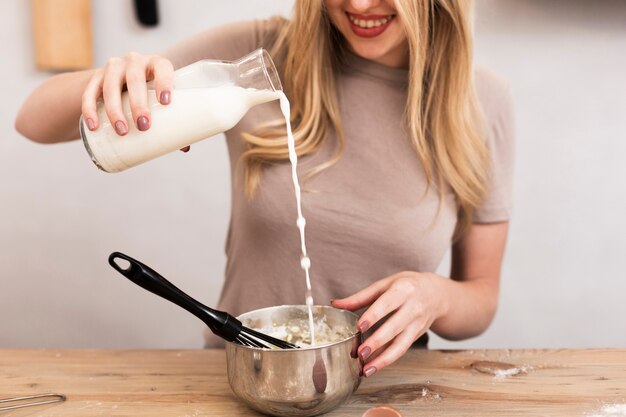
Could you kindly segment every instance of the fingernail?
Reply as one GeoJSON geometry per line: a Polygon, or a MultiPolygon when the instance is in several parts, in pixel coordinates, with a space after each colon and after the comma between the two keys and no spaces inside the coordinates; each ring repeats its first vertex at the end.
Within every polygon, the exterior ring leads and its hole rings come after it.
{"type": "Polygon", "coordinates": [[[160,103],[164,105],[166,105],[170,103],[170,92],[168,91],[162,91],[160,95],[160,103]]]}
{"type": "Polygon", "coordinates": [[[137,120],[137,126],[139,131],[145,131],[149,129],[149,121],[147,117],[145,116],[139,116],[137,120]]]}
{"type": "Polygon", "coordinates": [[[367,321],[363,321],[358,327],[361,333],[365,333],[370,327],[369,323],[367,321]]]}
{"type": "Polygon", "coordinates": [[[119,120],[114,123],[115,131],[120,135],[124,135],[127,133],[127,129],[126,125],[123,121],[119,120]]]}
{"type": "Polygon", "coordinates": [[[369,367],[364,370],[364,373],[367,378],[368,377],[372,376],[373,374],[377,372],[377,371],[376,367],[369,367]]]}
{"type": "Polygon", "coordinates": [[[335,302],[337,300],[335,299],[330,299],[330,302],[331,304],[335,302]]]}
{"type": "Polygon", "coordinates": [[[95,130],[95,122],[90,118],[89,117],[86,121],[86,123],[88,127],[89,130],[91,131],[95,130]]]}
{"type": "Polygon", "coordinates": [[[369,356],[370,356],[371,352],[371,348],[368,346],[367,346],[361,350],[359,354],[362,361],[366,361],[369,356]]]}

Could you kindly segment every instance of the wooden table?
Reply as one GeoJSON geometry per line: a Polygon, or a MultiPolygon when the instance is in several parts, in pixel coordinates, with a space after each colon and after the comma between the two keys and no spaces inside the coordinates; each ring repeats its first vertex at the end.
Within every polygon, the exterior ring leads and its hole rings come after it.
{"type": "MultiPolygon", "coordinates": [[[[411,351],[399,362],[364,381],[351,399],[328,416],[361,416],[364,411],[377,404],[391,404],[408,416],[509,416],[565,416],[569,417],[626,416],[626,349],[590,350],[477,350],[455,351],[411,351]]],[[[234,398],[227,383],[225,353],[221,350],[136,350],[132,351],[86,350],[0,350],[0,398],[50,392],[66,394],[66,402],[0,413],[0,417],[35,416],[39,417],[140,416],[200,417],[205,416],[259,416],[234,398]]]]}

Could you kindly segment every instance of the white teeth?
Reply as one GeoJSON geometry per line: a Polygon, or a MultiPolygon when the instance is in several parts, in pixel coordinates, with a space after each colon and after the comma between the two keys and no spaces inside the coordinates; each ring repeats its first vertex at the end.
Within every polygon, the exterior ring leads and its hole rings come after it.
{"type": "Polygon", "coordinates": [[[378,27],[385,24],[391,20],[393,16],[386,17],[382,19],[377,19],[373,20],[371,19],[367,20],[363,19],[359,19],[349,14],[348,15],[350,21],[354,24],[362,28],[366,28],[368,29],[378,27]]]}

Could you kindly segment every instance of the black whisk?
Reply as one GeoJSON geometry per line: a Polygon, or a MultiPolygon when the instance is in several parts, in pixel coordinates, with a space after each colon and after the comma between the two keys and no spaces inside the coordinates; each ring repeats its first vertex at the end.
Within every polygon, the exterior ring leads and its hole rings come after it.
{"type": "Polygon", "coordinates": [[[128,279],[141,287],[159,296],[172,302],[193,314],[205,323],[214,334],[228,341],[251,347],[264,348],[272,348],[267,344],[283,349],[289,349],[298,348],[298,346],[267,335],[246,327],[237,319],[228,313],[209,308],[191,297],[179,289],[151,268],[125,254],[118,252],[114,252],[109,257],[110,265],[128,279]],[[122,259],[128,262],[129,266],[125,268],[119,265],[115,260],[122,259]]]}

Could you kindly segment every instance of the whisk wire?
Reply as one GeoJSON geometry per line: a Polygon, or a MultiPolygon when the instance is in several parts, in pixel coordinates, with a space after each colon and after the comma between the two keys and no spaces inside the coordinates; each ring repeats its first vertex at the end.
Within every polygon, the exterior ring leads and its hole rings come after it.
{"type": "Polygon", "coordinates": [[[243,333],[238,334],[238,340],[243,344],[247,346],[253,347],[264,348],[270,348],[270,347],[258,341],[251,337],[249,337],[243,333]]]}
{"type": "Polygon", "coordinates": [[[244,333],[248,336],[252,336],[260,340],[271,344],[282,349],[294,349],[299,348],[298,346],[293,344],[270,336],[252,329],[244,327],[242,327],[240,334],[244,333]]]}

